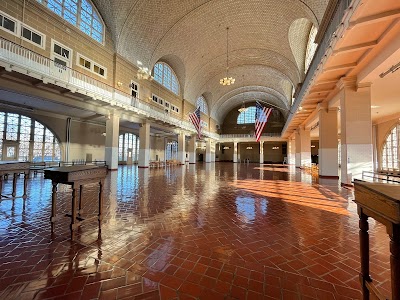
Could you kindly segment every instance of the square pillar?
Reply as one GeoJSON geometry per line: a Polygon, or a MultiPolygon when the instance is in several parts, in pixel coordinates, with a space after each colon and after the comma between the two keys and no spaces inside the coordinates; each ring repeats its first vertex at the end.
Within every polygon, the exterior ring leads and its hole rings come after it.
{"type": "Polygon", "coordinates": [[[192,135],[188,145],[189,149],[188,148],[189,154],[189,164],[196,164],[196,136],[198,135],[192,135]]]}
{"type": "Polygon", "coordinates": [[[287,159],[288,164],[293,165],[295,165],[296,161],[295,159],[296,155],[295,137],[296,136],[291,136],[293,137],[290,137],[288,142],[287,143],[287,149],[288,161],[287,159]]]}
{"type": "Polygon", "coordinates": [[[150,150],[150,123],[141,123],[139,130],[139,135],[140,143],[139,154],[138,167],[141,168],[148,168],[149,166],[150,150]]]}
{"type": "Polygon", "coordinates": [[[262,141],[260,141],[259,148],[260,146],[259,150],[260,150],[259,154],[260,152],[260,164],[263,164],[264,162],[264,142],[262,141]]]}
{"type": "Polygon", "coordinates": [[[179,160],[181,165],[184,165],[186,160],[186,152],[185,148],[186,144],[186,136],[184,132],[180,132],[178,136],[178,160],[179,160]]]}
{"type": "Polygon", "coordinates": [[[109,170],[118,170],[118,158],[119,136],[119,116],[115,115],[116,114],[111,114],[109,119],[107,119],[106,124],[106,130],[105,153],[105,160],[109,170]]]}
{"type": "Polygon", "coordinates": [[[339,178],[338,149],[338,108],[333,108],[321,107],[319,110],[319,148],[318,152],[319,174],[320,177],[333,178],[339,178]]]}
{"type": "Polygon", "coordinates": [[[299,127],[295,134],[295,143],[296,155],[295,159],[296,167],[300,168],[305,166],[310,167],[311,165],[311,145],[310,130],[303,127],[299,127]]]}
{"type": "Polygon", "coordinates": [[[238,144],[239,143],[235,142],[233,144],[233,163],[237,163],[238,161],[238,144]]]}
{"type": "Polygon", "coordinates": [[[206,163],[210,163],[212,162],[211,151],[212,151],[211,148],[212,144],[211,139],[208,139],[206,142],[206,157],[205,161],[206,163]]]}
{"type": "Polygon", "coordinates": [[[211,147],[211,162],[214,162],[215,164],[216,156],[216,146],[217,146],[215,142],[212,142],[211,147]]]}
{"type": "Polygon", "coordinates": [[[340,105],[341,127],[341,181],[343,185],[352,185],[352,181],[356,178],[362,179],[362,171],[373,171],[372,125],[371,114],[371,84],[356,85],[356,78],[344,78],[338,83],[341,90],[340,105]]]}

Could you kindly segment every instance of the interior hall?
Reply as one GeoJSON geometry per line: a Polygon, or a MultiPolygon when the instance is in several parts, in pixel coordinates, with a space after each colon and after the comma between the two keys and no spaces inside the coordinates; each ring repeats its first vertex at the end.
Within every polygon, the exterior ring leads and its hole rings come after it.
{"type": "Polygon", "coordinates": [[[400,299],[400,2],[396,0],[167,0],[1,0],[0,5],[0,300],[45,299],[225,299],[247,300],[260,299],[400,299]]]}

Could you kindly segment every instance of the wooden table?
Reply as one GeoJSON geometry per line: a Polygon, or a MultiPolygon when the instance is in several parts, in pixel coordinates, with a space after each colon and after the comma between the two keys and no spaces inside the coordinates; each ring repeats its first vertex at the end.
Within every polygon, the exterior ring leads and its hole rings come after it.
{"type": "Polygon", "coordinates": [[[74,165],[76,166],[57,167],[46,169],[44,171],[44,179],[52,179],[52,204],[51,219],[52,230],[53,232],[55,223],[61,216],[56,214],[57,186],[59,183],[71,185],[72,189],[72,205],[71,214],[65,215],[71,218],[70,231],[71,229],[71,239],[74,239],[74,232],[81,224],[84,221],[91,220],[97,216],[85,219],[81,217],[82,209],[82,192],[84,184],[94,183],[99,182],[98,211],[97,217],[99,224],[99,229],[101,225],[103,200],[103,192],[104,180],[107,174],[107,168],[103,167],[82,165],[74,165]],[[78,204],[76,195],[78,186],[79,188],[79,202],[78,204]]]}
{"type": "Polygon", "coordinates": [[[27,179],[29,178],[30,166],[30,162],[12,161],[0,161],[0,200],[3,196],[8,199],[13,199],[17,198],[16,195],[16,184],[17,176],[22,173],[24,174],[24,192],[22,196],[23,198],[27,197],[26,191],[27,185],[27,179]],[[2,195],[3,184],[3,180],[4,176],[9,174],[13,174],[13,184],[11,197],[8,195],[2,195]]]}
{"type": "Polygon", "coordinates": [[[370,183],[356,180],[354,181],[355,193],[355,202],[357,203],[359,218],[359,224],[361,269],[360,280],[362,285],[363,299],[370,299],[370,294],[372,299],[385,299],[379,292],[373,284],[372,280],[369,273],[369,245],[368,222],[368,217],[371,217],[386,226],[387,232],[390,238],[390,250],[391,254],[390,258],[391,276],[392,300],[400,300],[400,185],[396,184],[380,183],[370,183]]]}

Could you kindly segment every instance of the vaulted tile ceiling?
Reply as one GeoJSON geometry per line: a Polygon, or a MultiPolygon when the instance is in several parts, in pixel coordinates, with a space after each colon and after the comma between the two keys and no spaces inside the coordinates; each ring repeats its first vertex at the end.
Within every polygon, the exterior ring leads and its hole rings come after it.
{"type": "Polygon", "coordinates": [[[243,98],[249,102],[257,98],[281,107],[284,114],[290,106],[292,90],[304,78],[304,59],[309,33],[312,25],[319,26],[329,0],[166,0],[93,0],[103,18],[115,44],[116,51],[133,63],[139,61],[151,69],[158,60],[164,61],[171,65],[179,78],[183,98],[194,103],[199,95],[204,95],[211,110],[211,116],[222,122],[227,112],[242,102],[243,98]],[[230,75],[236,78],[236,84],[229,86],[221,86],[218,80],[226,75],[226,27],[229,27],[229,59],[230,75]]]}

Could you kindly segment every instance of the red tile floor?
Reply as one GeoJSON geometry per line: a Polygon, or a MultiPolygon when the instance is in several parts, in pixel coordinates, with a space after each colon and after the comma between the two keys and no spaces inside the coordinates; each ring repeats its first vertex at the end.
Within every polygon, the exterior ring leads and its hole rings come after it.
{"type": "MultiPolygon", "coordinates": [[[[191,166],[144,170],[126,166],[108,174],[105,186],[105,214],[100,235],[96,222],[87,223],[80,227],[75,242],[69,240],[69,219],[65,218],[57,223],[54,235],[50,230],[50,214],[51,182],[39,175],[28,182],[28,199],[7,200],[0,202],[0,299],[231,299],[360,299],[359,273],[358,219],[351,189],[339,188],[337,179],[321,181],[300,170],[248,164],[217,163],[191,166]]],[[[390,296],[388,239],[384,227],[370,220],[371,262],[372,276],[383,293],[390,296]]],[[[84,210],[88,216],[96,213],[97,185],[92,185],[84,190],[84,210]]],[[[71,190],[66,186],[59,186],[59,211],[69,212],[71,190]]],[[[7,182],[4,189],[11,190],[11,182],[7,182]]],[[[22,189],[22,177],[18,182],[18,188],[22,189]]]]}

